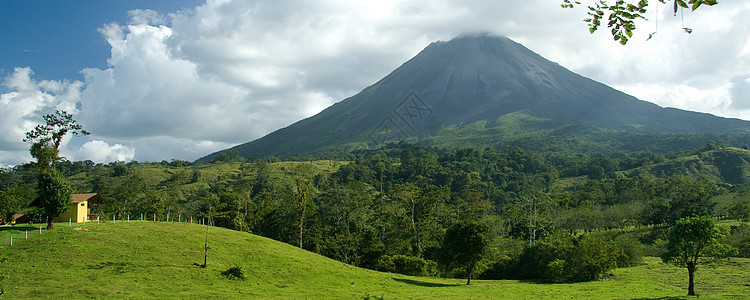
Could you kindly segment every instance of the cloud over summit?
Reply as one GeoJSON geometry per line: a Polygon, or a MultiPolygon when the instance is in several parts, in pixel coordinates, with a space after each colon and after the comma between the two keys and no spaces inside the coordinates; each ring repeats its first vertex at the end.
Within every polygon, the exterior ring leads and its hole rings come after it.
{"type": "Polygon", "coordinates": [[[557,3],[479,1],[469,2],[453,0],[423,1],[263,1],[209,0],[197,7],[161,14],[148,8],[129,11],[130,22],[102,24],[99,30],[111,49],[105,68],[82,68],[84,81],[50,81],[34,78],[32,69],[21,67],[2,80],[6,90],[0,97],[0,127],[8,133],[0,138],[0,164],[15,164],[29,161],[28,145],[22,142],[23,134],[41,120],[41,116],[58,108],[76,112],[75,117],[93,136],[72,139],[63,154],[72,160],[92,159],[96,161],[125,160],[156,161],[174,159],[193,160],[208,153],[248,141],[312,115],[376,82],[435,40],[447,40],[466,32],[489,32],[507,36],[561,65],[655,103],[750,120],[750,100],[742,100],[747,88],[740,78],[746,78],[750,63],[750,28],[743,18],[750,9],[749,3],[725,2],[684,18],[695,30],[692,36],[680,33],[680,20],[667,13],[649,18],[659,20],[659,32],[653,40],[644,42],[653,23],[639,23],[639,30],[626,48],[612,41],[605,29],[591,36],[580,19],[586,15],[583,10],[562,10],[557,3]]]}

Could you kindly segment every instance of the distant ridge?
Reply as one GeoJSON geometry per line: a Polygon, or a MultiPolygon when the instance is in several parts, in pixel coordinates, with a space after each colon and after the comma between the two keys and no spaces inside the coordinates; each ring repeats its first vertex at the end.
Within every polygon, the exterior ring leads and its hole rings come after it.
{"type": "Polygon", "coordinates": [[[714,134],[740,142],[749,142],[750,122],[671,108],[663,108],[649,102],[643,101],[573,72],[544,58],[521,45],[505,37],[478,34],[461,36],[446,42],[433,42],[418,54],[385,77],[355,95],[333,105],[318,114],[271,133],[259,139],[208,155],[200,160],[209,161],[228,150],[237,150],[244,158],[264,158],[272,156],[317,155],[328,153],[344,153],[359,149],[375,149],[388,142],[405,141],[436,146],[493,146],[545,139],[575,137],[598,144],[622,140],[622,136],[632,139],[643,136],[659,141],[654,135],[684,136],[702,134],[691,138],[698,144],[715,138],[714,134]]]}

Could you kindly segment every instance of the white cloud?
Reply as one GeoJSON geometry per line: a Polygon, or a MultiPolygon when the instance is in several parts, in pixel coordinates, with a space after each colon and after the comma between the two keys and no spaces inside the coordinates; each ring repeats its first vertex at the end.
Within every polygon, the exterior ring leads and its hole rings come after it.
{"type": "Polygon", "coordinates": [[[124,162],[132,161],[135,155],[135,149],[120,144],[110,145],[106,142],[101,140],[93,140],[87,142],[81,146],[81,148],[73,155],[71,160],[91,160],[98,163],[105,163],[115,161],[126,161],[124,162]]]}
{"type": "Polygon", "coordinates": [[[683,18],[675,17],[663,5],[658,14],[653,9],[647,17],[653,21],[638,23],[638,31],[626,47],[614,42],[605,27],[591,36],[582,20],[586,15],[585,7],[567,11],[554,2],[524,1],[395,0],[383,1],[264,1],[210,0],[195,8],[162,15],[146,8],[129,12],[129,24],[103,24],[100,31],[112,48],[107,69],[83,69],[85,82],[33,81],[31,69],[18,69],[3,82],[10,91],[0,97],[0,128],[8,133],[0,137],[0,162],[23,162],[28,146],[20,141],[42,114],[61,106],[69,110],[81,109],[75,118],[95,136],[65,151],[78,159],[118,159],[122,157],[145,161],[177,159],[192,160],[214,151],[245,142],[312,115],[376,82],[435,40],[447,40],[466,32],[488,32],[506,35],[543,56],[574,71],[661,105],[750,119],[747,81],[750,65],[750,23],[744,21],[750,7],[747,1],[722,2],[714,7],[701,7],[697,13],[685,13],[684,24],[696,30],[690,35],[681,32],[683,18]],[[644,39],[656,28],[654,20],[658,20],[658,34],[648,42],[644,39]]]}
{"type": "Polygon", "coordinates": [[[26,133],[42,122],[42,115],[52,113],[59,108],[75,114],[76,101],[80,94],[82,83],[78,81],[72,82],[50,81],[37,81],[32,79],[33,71],[28,68],[16,68],[12,74],[3,81],[3,85],[10,91],[0,95],[0,127],[4,133],[0,137],[0,163],[7,164],[17,164],[30,161],[31,157],[28,152],[29,144],[23,142],[26,133]]]}
{"type": "Polygon", "coordinates": [[[732,100],[731,105],[732,107],[737,109],[746,110],[750,109],[750,76],[738,76],[731,79],[731,87],[730,91],[732,100]]]}

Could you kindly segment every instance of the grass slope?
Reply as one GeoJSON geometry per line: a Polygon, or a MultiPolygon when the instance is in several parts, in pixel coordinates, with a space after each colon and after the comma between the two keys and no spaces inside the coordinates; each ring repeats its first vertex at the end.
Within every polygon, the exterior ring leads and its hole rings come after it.
{"type": "MultiPolygon", "coordinates": [[[[527,299],[576,298],[605,299],[639,298],[680,298],[685,294],[686,274],[683,269],[665,265],[655,258],[646,258],[646,265],[614,271],[615,279],[575,284],[548,284],[525,281],[475,281],[469,286],[463,285],[464,280],[412,277],[360,269],[278,242],[250,234],[213,227],[209,229],[209,265],[206,269],[194,266],[194,262],[202,261],[206,228],[195,224],[151,222],[109,222],[98,225],[89,223],[85,227],[88,231],[72,229],[61,223],[56,230],[39,233],[37,227],[0,228],[0,271],[2,278],[3,297],[10,299],[49,298],[57,299],[96,298],[229,298],[360,299],[368,296],[389,299],[470,299],[493,298],[527,299]],[[220,273],[232,266],[241,266],[247,280],[228,280],[220,273]],[[15,239],[12,248],[8,242],[11,234],[15,239]],[[29,230],[29,240],[24,240],[24,230],[29,230]]],[[[734,259],[728,263],[715,267],[702,267],[697,274],[697,289],[702,298],[750,298],[750,259],[734,259]]]]}

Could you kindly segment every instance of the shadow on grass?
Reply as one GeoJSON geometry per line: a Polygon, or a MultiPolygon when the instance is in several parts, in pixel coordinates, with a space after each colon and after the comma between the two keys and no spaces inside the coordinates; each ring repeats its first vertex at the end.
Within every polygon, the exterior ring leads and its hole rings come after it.
{"type": "Polygon", "coordinates": [[[32,231],[37,230],[40,228],[27,225],[16,225],[14,226],[0,226],[0,231],[16,231],[23,232],[29,230],[27,231],[32,231]]]}
{"type": "Polygon", "coordinates": [[[435,283],[420,281],[408,279],[396,278],[391,278],[395,281],[418,286],[427,287],[449,287],[460,286],[463,284],[447,284],[435,283]]]}
{"type": "Polygon", "coordinates": [[[132,264],[121,262],[115,262],[107,261],[98,264],[89,266],[89,269],[101,270],[104,269],[111,269],[112,272],[116,274],[122,274],[126,272],[126,268],[130,266],[132,268],[132,264]]]}
{"type": "Polygon", "coordinates": [[[121,274],[138,269],[151,268],[161,268],[165,267],[178,268],[188,268],[191,266],[183,265],[170,265],[158,264],[150,265],[138,264],[126,262],[118,262],[106,261],[98,264],[88,266],[89,269],[98,270],[109,270],[115,274],[121,274]]]}

